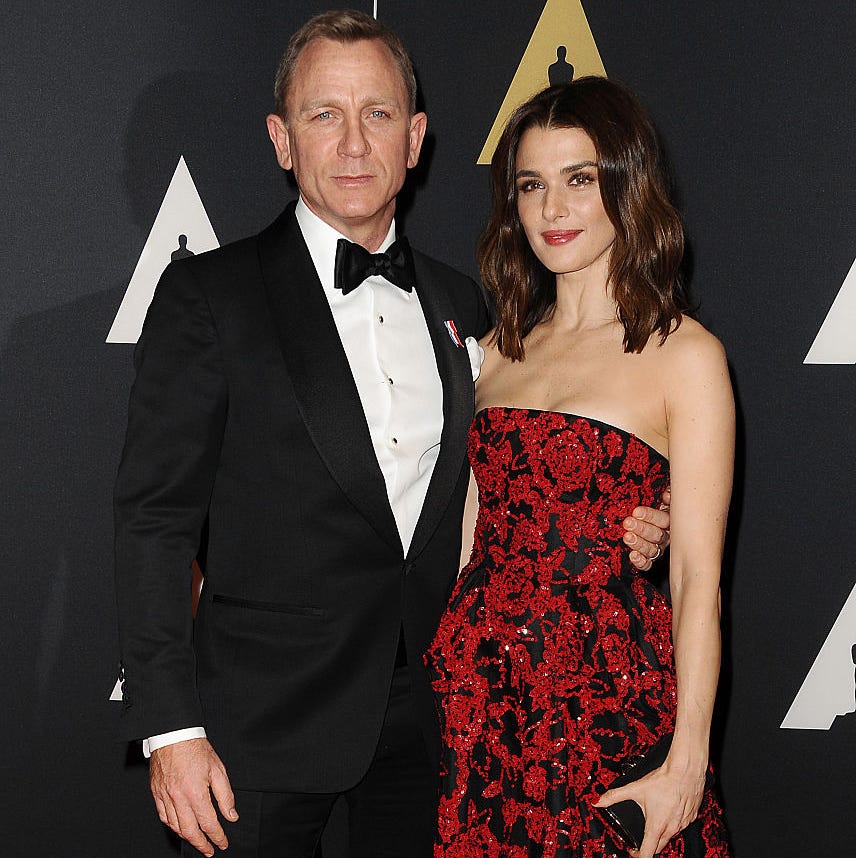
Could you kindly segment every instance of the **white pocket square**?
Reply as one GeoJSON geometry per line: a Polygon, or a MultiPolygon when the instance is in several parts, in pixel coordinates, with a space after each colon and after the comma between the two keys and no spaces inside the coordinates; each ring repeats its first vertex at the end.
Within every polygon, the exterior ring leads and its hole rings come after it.
{"type": "Polygon", "coordinates": [[[478,342],[474,337],[470,336],[465,339],[465,346],[467,350],[470,362],[472,373],[472,377],[474,382],[479,378],[481,366],[484,360],[484,349],[480,346],[478,342]]]}

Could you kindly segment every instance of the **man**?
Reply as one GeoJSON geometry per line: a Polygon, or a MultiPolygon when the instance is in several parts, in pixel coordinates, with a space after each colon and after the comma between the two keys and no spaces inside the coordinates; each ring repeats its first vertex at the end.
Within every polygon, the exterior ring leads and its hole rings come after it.
{"type": "MultiPolygon", "coordinates": [[[[156,291],[138,347],[126,445],[116,487],[117,574],[126,738],[145,738],[151,753],[151,785],[159,817],[193,847],[210,857],[216,846],[238,856],[311,856],[335,799],[346,795],[352,856],[428,856],[433,838],[437,728],[421,655],[430,641],[457,568],[467,473],[464,442],[473,411],[473,370],[463,338],[484,334],[488,317],[473,281],[395,241],[395,197],[419,156],[427,118],[415,110],[415,78],[399,38],[360,12],[332,12],[312,20],[293,36],[277,74],[277,113],[266,120],[280,165],[294,173],[301,196],[261,235],[168,266],[156,291]],[[206,577],[194,626],[190,617],[189,571],[207,523],[206,577]]],[[[660,548],[640,540],[643,564],[660,548]]],[[[652,527],[637,532],[658,542],[663,532],[652,527]]]]}

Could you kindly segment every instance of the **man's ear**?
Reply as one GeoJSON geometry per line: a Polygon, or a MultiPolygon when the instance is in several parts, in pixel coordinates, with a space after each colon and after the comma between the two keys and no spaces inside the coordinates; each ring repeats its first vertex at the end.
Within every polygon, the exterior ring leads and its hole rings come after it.
{"type": "Polygon", "coordinates": [[[413,115],[410,119],[410,123],[407,168],[414,168],[418,162],[419,157],[427,126],[427,116],[424,112],[420,112],[413,115]]]}
{"type": "Polygon", "coordinates": [[[275,148],[278,162],[283,169],[288,170],[292,169],[292,163],[288,130],[285,122],[278,114],[271,114],[266,117],[266,122],[269,136],[275,148]]]}

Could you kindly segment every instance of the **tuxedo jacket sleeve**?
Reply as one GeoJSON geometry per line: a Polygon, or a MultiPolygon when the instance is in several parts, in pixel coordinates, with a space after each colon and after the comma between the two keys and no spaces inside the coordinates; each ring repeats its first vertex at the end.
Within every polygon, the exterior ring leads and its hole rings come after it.
{"type": "Polygon", "coordinates": [[[461,515],[467,480],[466,431],[473,414],[473,384],[467,351],[455,343],[443,324],[453,320],[461,337],[481,335],[488,324],[483,302],[473,281],[418,252],[414,254],[419,295],[443,384],[444,424],[440,451],[408,554],[404,555],[359,398],[332,316],[291,207],[261,235],[168,266],[159,284],[135,352],[136,376],[130,399],[127,438],[115,489],[116,569],[123,678],[123,737],[134,739],[195,725],[205,726],[236,787],[288,791],[337,791],[356,784],[371,760],[384,715],[400,629],[404,627],[414,692],[429,748],[436,746],[434,710],[421,657],[431,638],[457,570],[461,515]],[[207,526],[205,581],[195,623],[191,619],[190,569],[207,526]]]}
{"type": "Polygon", "coordinates": [[[192,639],[190,569],[198,551],[217,470],[228,405],[227,384],[215,326],[208,303],[189,266],[172,263],[162,276],[135,353],[136,380],[132,389],[125,446],[115,490],[116,565],[120,636],[124,642],[122,662],[123,700],[127,738],[141,738],[176,728],[205,724],[196,688],[196,664],[192,639]]]}

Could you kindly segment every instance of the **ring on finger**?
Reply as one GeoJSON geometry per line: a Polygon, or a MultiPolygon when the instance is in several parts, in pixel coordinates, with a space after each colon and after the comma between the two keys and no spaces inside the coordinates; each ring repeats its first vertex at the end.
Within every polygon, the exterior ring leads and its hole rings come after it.
{"type": "Polygon", "coordinates": [[[662,549],[660,545],[657,545],[657,551],[655,555],[651,558],[652,561],[656,561],[662,554],[662,549]]]}

